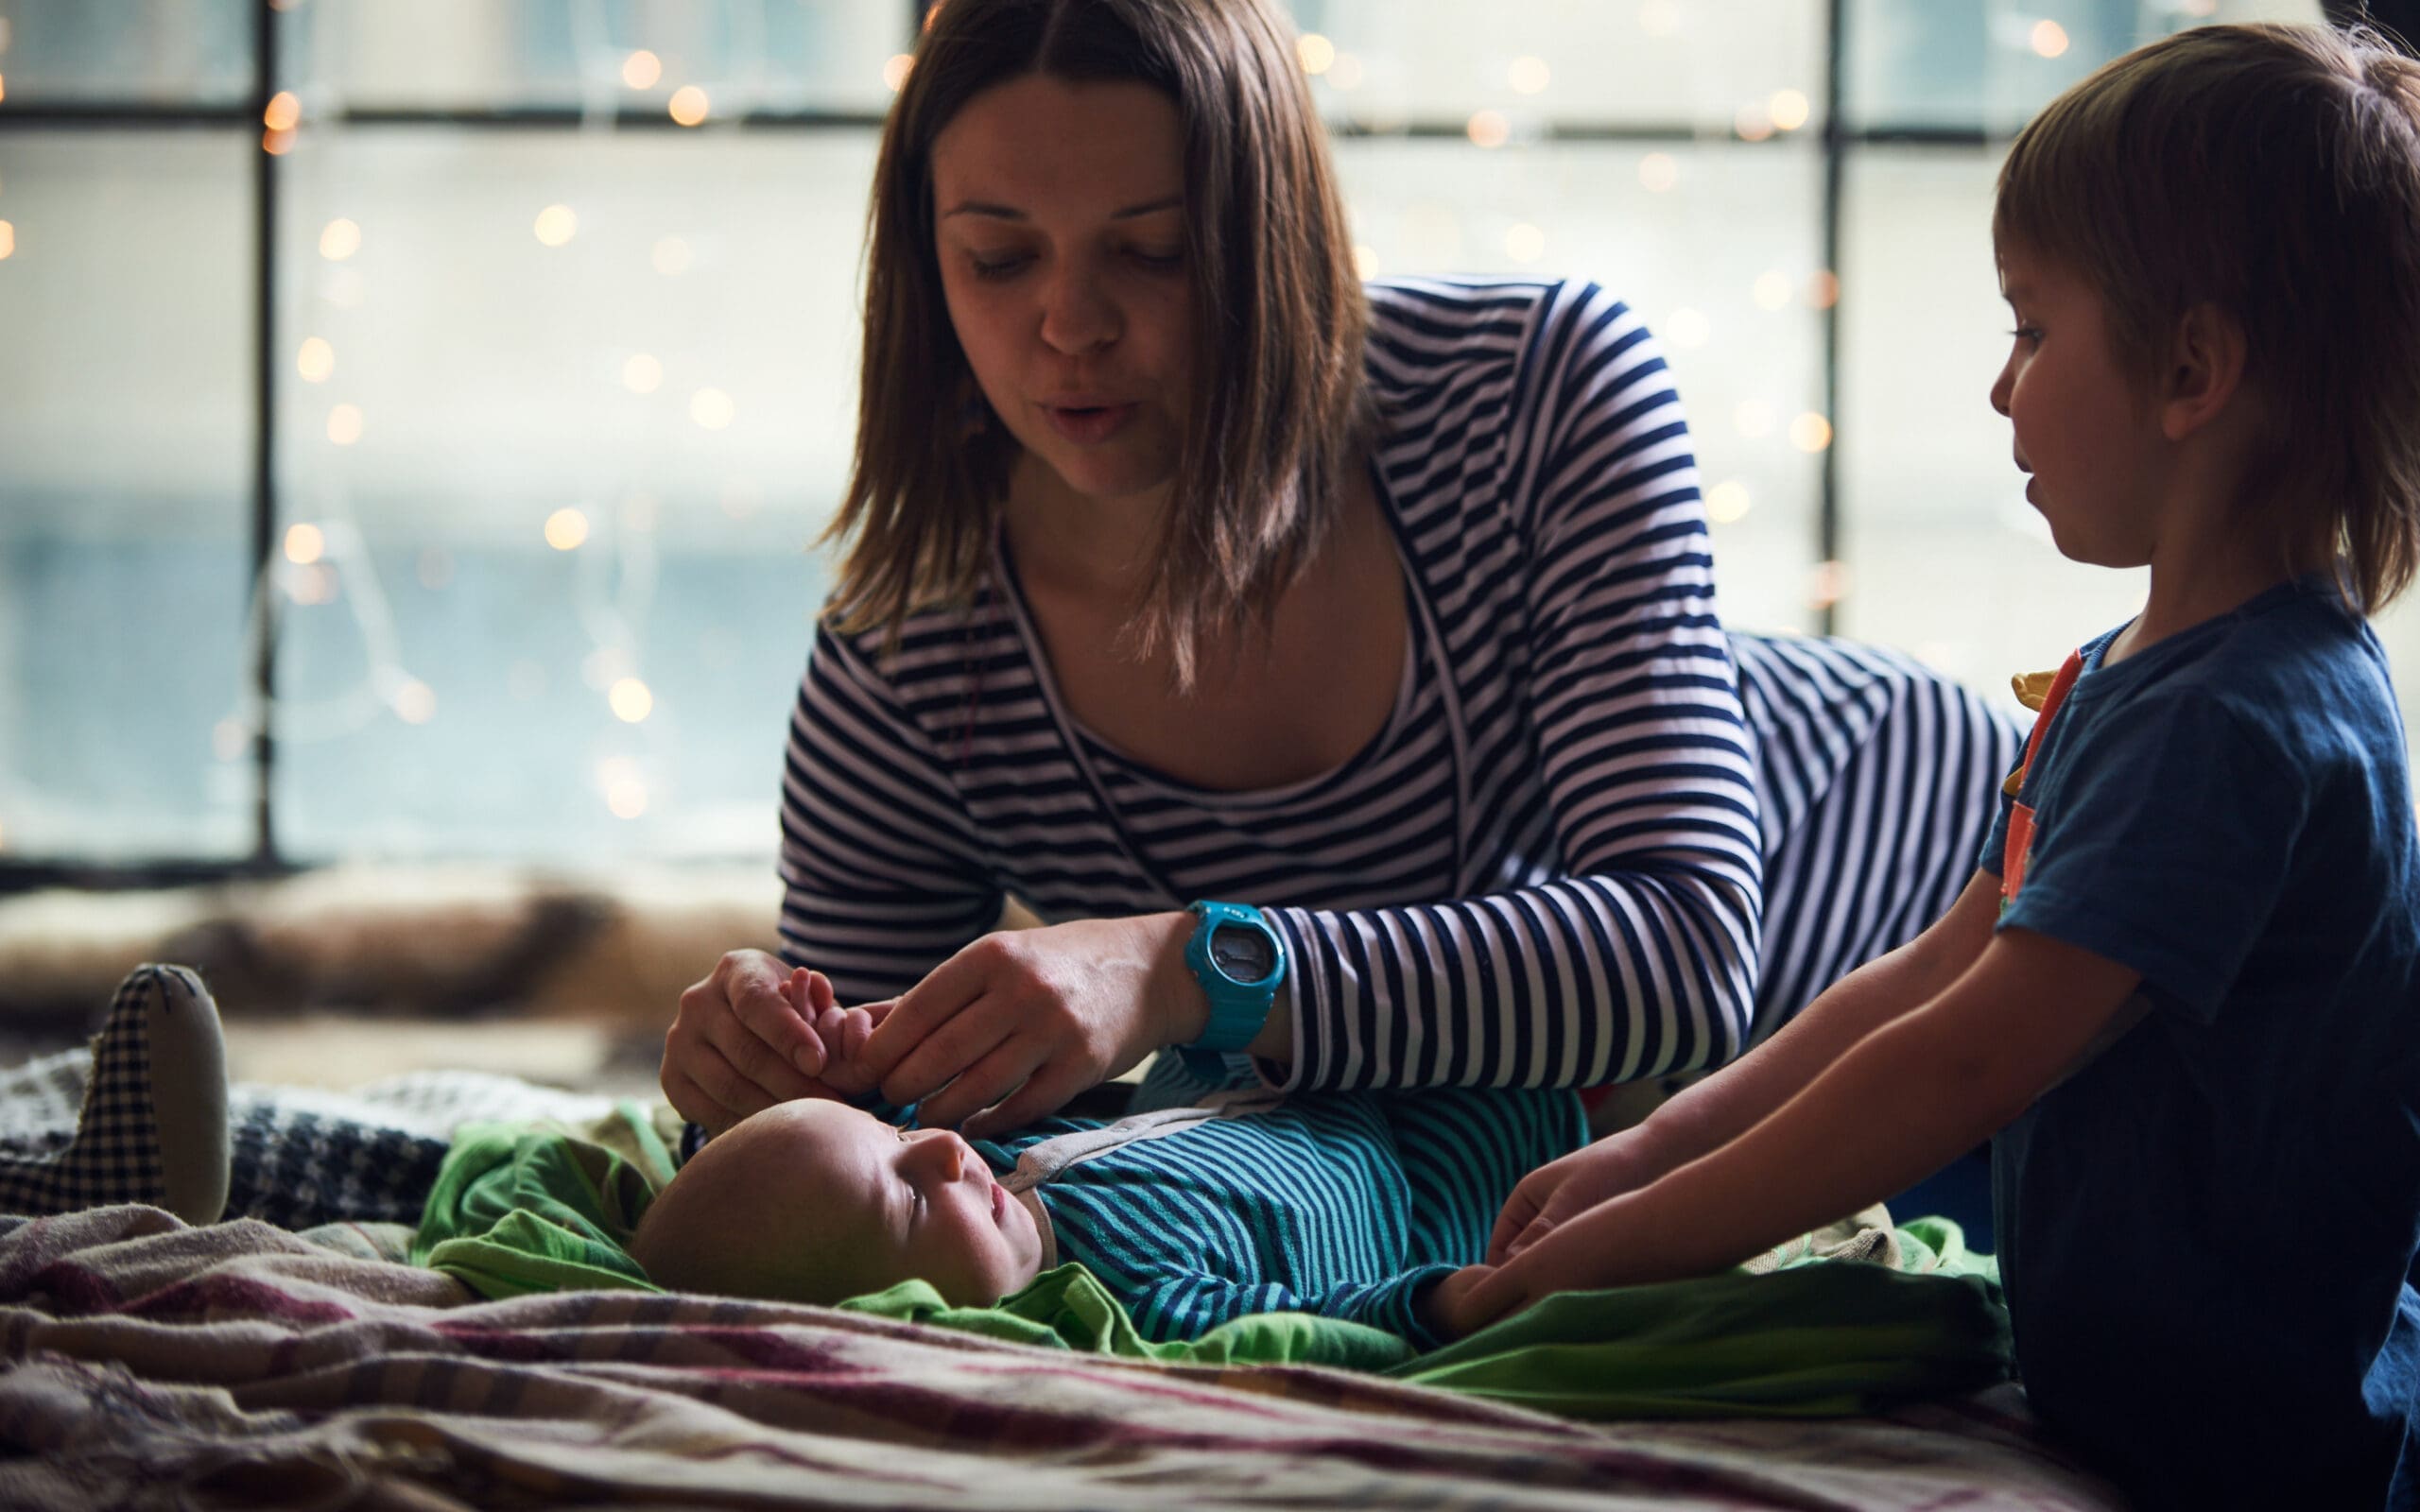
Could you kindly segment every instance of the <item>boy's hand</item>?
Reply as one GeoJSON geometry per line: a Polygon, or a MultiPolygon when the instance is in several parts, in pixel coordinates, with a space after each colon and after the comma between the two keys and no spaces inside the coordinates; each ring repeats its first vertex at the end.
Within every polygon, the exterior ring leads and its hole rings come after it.
{"type": "Polygon", "coordinates": [[[1566,1291],[1595,1291],[1668,1280],[1706,1270],[1705,1266],[1672,1260],[1648,1240],[1637,1219],[1635,1199],[1616,1198],[1594,1207],[1541,1236],[1502,1265],[1474,1267],[1457,1275],[1473,1275],[1467,1290],[1456,1298],[1457,1319],[1468,1332],[1524,1310],[1546,1297],[1566,1291]]]}
{"type": "Polygon", "coordinates": [[[1605,1201],[1649,1185],[1665,1173],[1668,1164],[1654,1153],[1643,1125],[1612,1136],[1534,1170],[1518,1184],[1501,1211],[1493,1229],[1486,1258],[1491,1266],[1505,1264],[1572,1219],[1605,1201]]]}

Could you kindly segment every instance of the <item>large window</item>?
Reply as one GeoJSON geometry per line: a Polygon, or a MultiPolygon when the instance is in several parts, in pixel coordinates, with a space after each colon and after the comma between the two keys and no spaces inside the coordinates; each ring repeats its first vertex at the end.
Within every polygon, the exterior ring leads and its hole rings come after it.
{"type": "MultiPolygon", "coordinates": [[[[0,0],[0,884],[75,867],[207,868],[366,856],[475,855],[568,861],[770,853],[782,728],[826,571],[810,547],[842,486],[854,412],[858,248],[875,135],[920,12],[903,0],[0,0]]],[[[2139,40],[2206,19],[2316,17],[2303,0],[1293,0],[1313,88],[1335,128],[1361,260],[1371,273],[1513,272],[1593,277],[1644,309],[1667,342],[1699,436],[1727,616],[1743,626],[1853,633],[1902,645],[1983,688],[2044,664],[2131,609],[2140,582],[2061,560],[2028,507],[1985,394],[2005,341],[1985,226],[1992,178],[2008,136],[2057,91],[2139,40]]],[[[2386,626],[2406,681],[2420,676],[2420,618],[2386,626]]]]}

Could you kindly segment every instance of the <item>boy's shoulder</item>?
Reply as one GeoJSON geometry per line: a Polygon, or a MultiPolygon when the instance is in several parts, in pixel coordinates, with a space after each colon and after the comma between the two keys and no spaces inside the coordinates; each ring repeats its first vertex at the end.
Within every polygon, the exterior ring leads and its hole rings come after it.
{"type": "MultiPolygon", "coordinates": [[[[2291,770],[2402,761],[2401,721],[2382,648],[2365,623],[2325,583],[2308,579],[2269,591],[2235,611],[2169,638],[2078,684],[2080,702],[2106,702],[2108,714],[2135,722],[2178,722],[2223,730],[2291,770]]],[[[2086,647],[2095,662],[2117,631],[2086,647]]]]}

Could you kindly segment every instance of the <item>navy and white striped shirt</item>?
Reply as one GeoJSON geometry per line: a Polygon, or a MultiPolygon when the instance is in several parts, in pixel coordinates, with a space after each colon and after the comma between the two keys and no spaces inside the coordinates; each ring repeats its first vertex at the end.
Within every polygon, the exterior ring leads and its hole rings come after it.
{"type": "Polygon", "coordinates": [[[1288,1087],[1590,1086],[1722,1063],[1843,971],[1913,935],[1956,895],[1989,820],[1996,781],[2014,763],[2014,730],[1904,659],[1836,642],[1726,637],[1716,615],[1711,558],[1685,422],[1662,355],[1639,318],[1589,284],[1424,281],[1373,284],[1366,369],[1382,416],[1373,468],[1405,568],[1411,645],[1393,713],[1368,747],[1332,772],[1273,791],[1205,791],[1140,765],[1082,729],[1058,696],[1004,555],[972,605],[913,615],[891,648],[880,633],[819,636],[792,722],[783,799],[786,955],[828,973],[844,1003],[891,997],[994,924],[1010,894],[1048,920],[1155,913],[1205,897],[1261,905],[1287,938],[1297,1031],[1288,1087]]]}

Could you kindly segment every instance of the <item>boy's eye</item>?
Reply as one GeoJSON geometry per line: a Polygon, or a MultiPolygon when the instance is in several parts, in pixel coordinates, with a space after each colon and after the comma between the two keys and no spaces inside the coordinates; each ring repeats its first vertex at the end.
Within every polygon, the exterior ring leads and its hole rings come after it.
{"type": "Polygon", "coordinates": [[[2014,339],[2038,343],[2041,335],[2039,328],[2020,325],[2013,329],[2010,334],[2014,339]]]}

